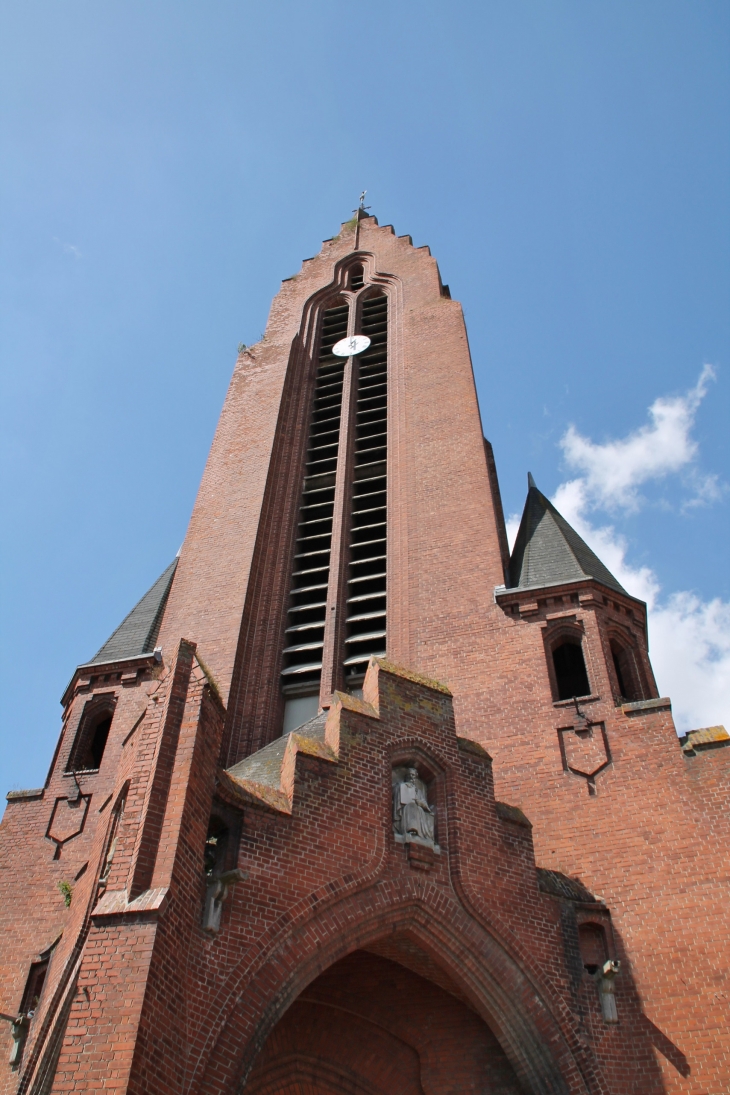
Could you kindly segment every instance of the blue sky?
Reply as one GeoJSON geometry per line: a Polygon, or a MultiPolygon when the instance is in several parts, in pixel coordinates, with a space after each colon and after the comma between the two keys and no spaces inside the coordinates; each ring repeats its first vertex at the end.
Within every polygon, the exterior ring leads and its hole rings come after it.
{"type": "Polygon", "coordinates": [[[379,221],[430,245],[453,296],[464,304],[486,434],[494,443],[506,511],[522,509],[528,468],[628,583],[655,606],[652,645],[661,690],[672,694],[680,727],[730,720],[729,409],[730,398],[729,203],[730,8],[725,2],[663,0],[422,2],[169,2],[10,0],[0,13],[0,134],[4,167],[0,184],[0,359],[3,409],[2,670],[1,788],[42,784],[60,726],[59,698],[76,664],[88,659],[175,554],[183,536],[239,343],[258,340],[277,287],[347,219],[363,186],[379,221]]]}

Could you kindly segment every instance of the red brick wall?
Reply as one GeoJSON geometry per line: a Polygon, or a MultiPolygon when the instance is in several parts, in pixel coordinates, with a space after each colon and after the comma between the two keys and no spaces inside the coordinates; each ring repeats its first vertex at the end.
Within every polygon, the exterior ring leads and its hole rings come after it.
{"type": "MultiPolygon", "coordinates": [[[[381,673],[377,697],[380,719],[345,711],[333,713],[341,734],[338,763],[302,757],[297,763],[292,816],[253,809],[246,811],[239,864],[250,876],[231,893],[220,936],[211,944],[194,925],[187,954],[177,962],[187,974],[186,1082],[203,1091],[228,1091],[254,1059],[276,1019],[318,973],[354,947],[389,938],[441,971],[439,976],[484,1017],[511,1048],[517,1073],[535,1083],[537,1067],[527,1046],[531,1039],[544,1046],[558,1042],[557,1056],[569,1090],[582,1090],[580,1073],[595,1077],[614,1064],[624,1082],[629,1059],[635,1072],[644,1067],[651,1082],[636,1090],[658,1090],[643,1043],[627,1041],[626,1032],[601,1023],[595,986],[566,962],[566,939],[575,940],[574,912],[536,890],[529,829],[495,815],[489,762],[457,748],[448,696],[399,677],[381,673]],[[441,854],[429,871],[415,870],[390,833],[390,763],[416,755],[435,772],[441,854]],[[580,1013],[600,1029],[604,1062],[587,1053],[571,1006],[577,993],[580,1013]],[[548,1011],[535,1009],[535,988],[548,1011]],[[523,912],[517,922],[507,911],[517,907],[523,912]]],[[[161,1021],[163,1010],[158,1002],[150,1011],[149,1026],[156,1030],[150,1053],[159,1068],[176,1040],[161,1021]]],[[[628,978],[621,988],[619,1005],[627,1022],[637,1009],[628,978]]],[[[169,944],[180,955],[181,931],[170,931],[169,944]]]]}
{"type": "MultiPolygon", "coordinates": [[[[129,903],[136,862],[123,848],[142,844],[120,840],[107,890],[95,907],[93,895],[106,844],[99,826],[86,895],[75,897],[55,972],[71,970],[72,1003],[52,1091],[234,1092],[249,1069],[284,1068],[281,1040],[299,1015],[306,1029],[312,992],[355,994],[361,1014],[395,1034],[390,1016],[398,993],[428,984],[403,1016],[400,1037],[411,1048],[392,1064],[395,1076],[417,1067],[440,1091],[445,1081],[471,1086],[488,1061],[495,1091],[516,1091],[514,1076],[531,1091],[563,1082],[566,1091],[659,1092],[658,1079],[643,1038],[633,1035],[639,1006],[629,973],[617,992],[623,1025],[609,1027],[601,1018],[596,988],[577,959],[577,919],[589,908],[538,891],[530,829],[522,817],[495,808],[489,757],[455,737],[450,694],[392,669],[371,669],[364,702],[345,698],[330,714],[325,747],[315,757],[300,753],[293,770],[291,812],[272,809],[223,780],[218,793],[242,794],[243,828],[237,864],[249,874],[228,897],[218,936],[203,931],[203,846],[215,785],[215,765],[222,729],[222,710],[186,644],[159,684],[158,744],[173,715],[178,729],[171,767],[161,747],[151,757],[142,732],[132,761],[118,765],[133,799],[135,782],[159,786],[159,768],[170,772],[156,842],[153,887],[129,903]],[[391,836],[390,767],[414,759],[432,786],[441,855],[410,853],[391,836]],[[381,956],[352,956],[345,981],[332,964],[363,948],[381,956]],[[376,988],[395,959],[396,990],[385,994],[376,988]],[[292,1001],[302,1001],[277,1028],[292,1001]]],[[[364,1078],[376,1089],[387,1080],[372,1070],[364,1078]]],[[[31,1077],[33,1045],[29,1042],[24,1089],[31,1077]]],[[[363,1058],[350,1059],[351,1072],[360,1075],[363,1058]]]]}
{"type": "Polygon", "coordinates": [[[642,1028],[651,1040],[667,1091],[717,1095],[730,1089],[730,953],[723,925],[730,840],[728,804],[729,749],[720,749],[685,758],[680,748],[668,704],[634,710],[615,706],[613,672],[606,635],[618,618],[615,609],[598,604],[550,605],[539,591],[531,596],[543,606],[526,618],[509,614],[496,619],[488,647],[497,653],[489,679],[491,695],[478,738],[494,757],[496,794],[520,806],[532,820],[537,862],[578,878],[611,907],[620,958],[635,980],[643,1004],[642,1028]],[[594,699],[581,705],[591,722],[604,724],[612,761],[595,779],[596,795],[590,795],[586,779],[564,770],[559,741],[559,730],[577,723],[570,705],[553,702],[542,631],[558,613],[574,613],[585,629],[584,649],[594,699]]]}

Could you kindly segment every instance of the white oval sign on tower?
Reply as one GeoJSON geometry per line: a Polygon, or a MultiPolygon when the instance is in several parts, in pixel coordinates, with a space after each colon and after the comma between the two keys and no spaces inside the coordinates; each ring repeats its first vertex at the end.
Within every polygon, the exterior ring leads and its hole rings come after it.
{"type": "Polygon", "coordinates": [[[345,357],[354,356],[363,352],[370,346],[371,341],[367,336],[361,335],[353,335],[340,340],[332,347],[332,353],[337,356],[345,357]]]}

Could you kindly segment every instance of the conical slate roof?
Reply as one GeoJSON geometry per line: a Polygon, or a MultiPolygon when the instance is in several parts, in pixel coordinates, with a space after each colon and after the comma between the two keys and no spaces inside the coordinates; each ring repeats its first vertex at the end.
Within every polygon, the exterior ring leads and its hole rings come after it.
{"type": "Polygon", "coordinates": [[[529,489],[520,526],[510,561],[509,571],[511,588],[536,588],[591,578],[621,593],[627,593],[595,554],[535,485],[533,477],[528,474],[529,489]]]}
{"type": "Polygon", "coordinates": [[[153,652],[177,564],[177,557],[167,568],[104,644],[89,664],[104,663],[137,656],[153,652]]]}

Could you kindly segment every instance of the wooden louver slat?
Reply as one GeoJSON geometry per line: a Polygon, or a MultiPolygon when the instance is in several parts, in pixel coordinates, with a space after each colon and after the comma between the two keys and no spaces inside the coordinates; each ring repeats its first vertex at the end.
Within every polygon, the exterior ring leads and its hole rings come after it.
{"type": "Polygon", "coordinates": [[[345,361],[331,354],[332,346],[347,334],[349,306],[344,304],[326,310],[323,317],[318,362],[310,424],[305,473],[295,551],[282,670],[282,691],[289,696],[318,694],[321,674],[327,587],[329,577],[335,471],[337,466],[343,381],[345,361]]]}

